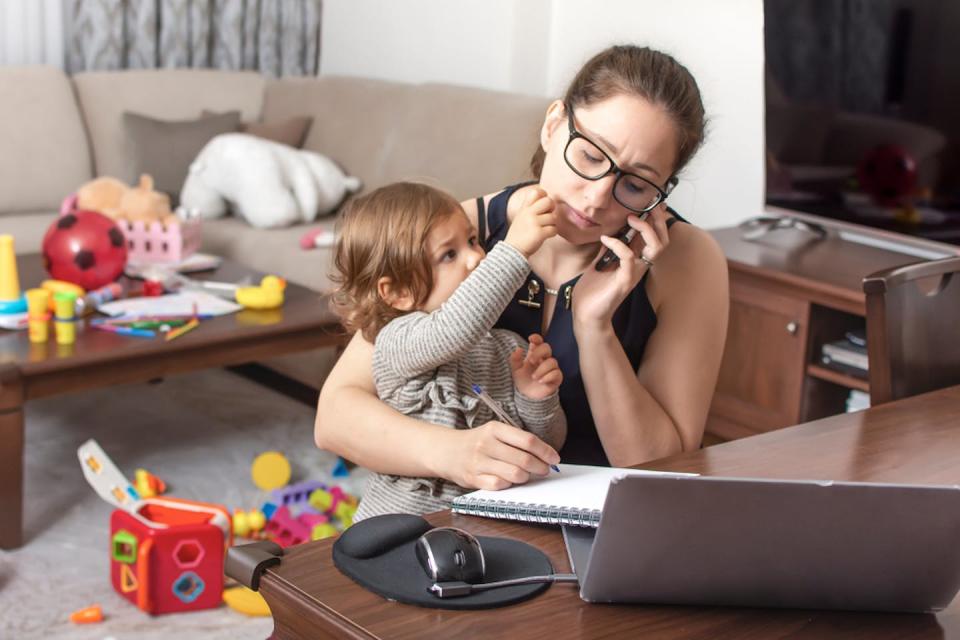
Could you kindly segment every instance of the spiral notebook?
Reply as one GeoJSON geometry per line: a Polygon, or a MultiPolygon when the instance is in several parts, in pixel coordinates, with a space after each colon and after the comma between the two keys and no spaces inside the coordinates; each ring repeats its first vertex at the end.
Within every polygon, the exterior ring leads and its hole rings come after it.
{"type": "Polygon", "coordinates": [[[629,475],[697,475],[691,474],[653,471],[622,468],[559,464],[560,472],[551,474],[547,477],[498,491],[480,490],[454,498],[452,505],[453,513],[503,519],[548,524],[560,524],[595,528],[599,526],[600,517],[611,480],[629,475]]]}

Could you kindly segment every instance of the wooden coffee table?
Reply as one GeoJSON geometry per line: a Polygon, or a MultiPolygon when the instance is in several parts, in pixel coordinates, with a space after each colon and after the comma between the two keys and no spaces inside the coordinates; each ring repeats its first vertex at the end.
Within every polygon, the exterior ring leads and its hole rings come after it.
{"type": "MultiPolygon", "coordinates": [[[[0,331],[0,514],[0,548],[9,549],[22,545],[23,505],[23,469],[25,422],[24,405],[29,400],[88,389],[107,387],[116,384],[143,382],[167,375],[214,367],[252,362],[269,357],[343,343],[346,339],[335,315],[330,311],[327,297],[297,285],[287,284],[283,308],[267,311],[248,310],[203,321],[198,328],[172,341],[131,337],[86,328],[78,333],[76,343],[69,346],[56,345],[52,326],[49,341],[43,344],[30,344],[26,331],[0,331]]],[[[46,277],[40,255],[24,255],[17,258],[21,288],[36,287],[46,277]]],[[[261,276],[237,264],[226,261],[218,270],[193,275],[198,278],[234,282],[246,276],[261,276]]]]}

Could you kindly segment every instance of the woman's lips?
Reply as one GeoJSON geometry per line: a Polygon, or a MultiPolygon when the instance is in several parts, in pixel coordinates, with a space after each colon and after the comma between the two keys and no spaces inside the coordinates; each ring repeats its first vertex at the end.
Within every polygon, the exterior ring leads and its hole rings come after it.
{"type": "Polygon", "coordinates": [[[575,209],[567,205],[565,208],[569,216],[567,216],[574,225],[582,229],[587,229],[599,226],[599,224],[591,220],[575,209]]]}

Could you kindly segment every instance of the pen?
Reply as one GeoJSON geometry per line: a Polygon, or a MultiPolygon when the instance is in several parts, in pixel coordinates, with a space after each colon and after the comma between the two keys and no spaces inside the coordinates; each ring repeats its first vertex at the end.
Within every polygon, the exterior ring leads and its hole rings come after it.
{"type": "Polygon", "coordinates": [[[152,338],[156,335],[154,331],[143,329],[119,326],[107,324],[91,324],[93,328],[117,334],[131,336],[152,338]]]}
{"type": "MultiPolygon", "coordinates": [[[[493,398],[486,393],[479,385],[473,383],[472,389],[479,399],[485,403],[501,421],[515,427],[520,428],[493,398]]],[[[557,465],[550,464],[550,468],[557,473],[560,471],[557,465]]]]}

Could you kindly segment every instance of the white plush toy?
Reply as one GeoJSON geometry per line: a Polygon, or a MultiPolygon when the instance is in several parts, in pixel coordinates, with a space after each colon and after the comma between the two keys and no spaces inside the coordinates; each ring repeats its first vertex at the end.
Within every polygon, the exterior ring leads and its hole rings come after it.
{"type": "Polygon", "coordinates": [[[252,225],[261,228],[283,227],[302,222],[311,222],[318,216],[333,212],[347,194],[360,189],[360,179],[346,176],[332,160],[320,154],[295,148],[247,134],[229,133],[216,136],[203,148],[192,164],[180,195],[180,204],[188,209],[197,209],[204,218],[216,218],[227,214],[230,207],[252,225]]]}

